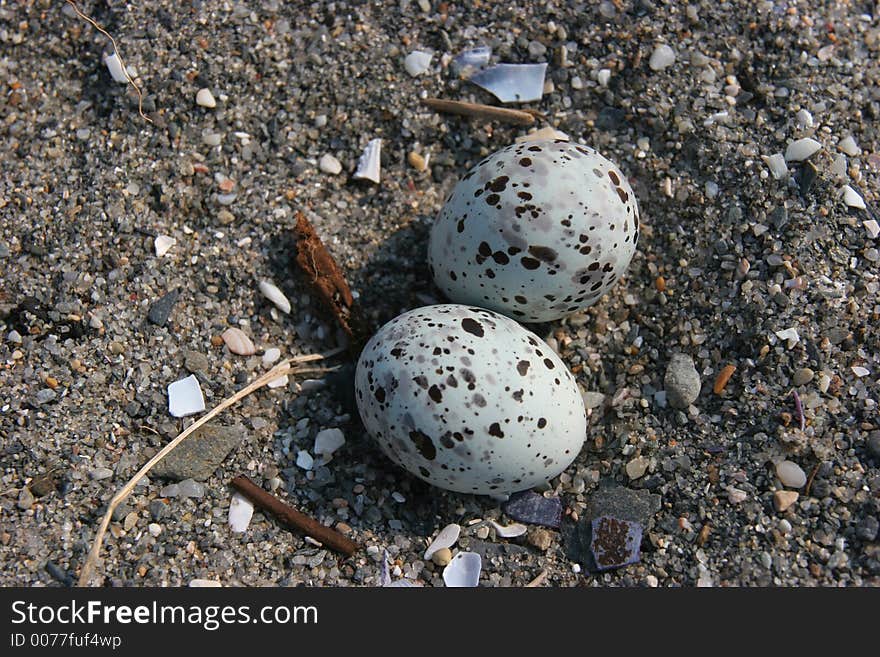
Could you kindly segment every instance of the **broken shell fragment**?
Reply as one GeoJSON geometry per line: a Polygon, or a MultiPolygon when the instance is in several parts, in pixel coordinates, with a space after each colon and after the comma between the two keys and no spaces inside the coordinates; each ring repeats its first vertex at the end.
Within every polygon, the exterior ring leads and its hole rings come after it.
{"type": "Polygon", "coordinates": [[[380,183],[380,163],[382,139],[377,138],[372,140],[368,143],[359,160],[356,170],[352,178],[369,180],[376,183],[380,183]]]}
{"type": "Polygon", "coordinates": [[[521,536],[527,533],[528,529],[525,525],[518,523],[513,523],[507,526],[503,526],[494,521],[489,520],[490,524],[494,528],[496,535],[502,538],[513,538],[521,536]]]}
{"type": "Polygon", "coordinates": [[[117,54],[113,52],[104,55],[103,60],[109,71],[114,81],[124,83],[128,83],[128,78],[126,74],[126,70],[117,54]]]}
{"type": "Polygon", "coordinates": [[[162,257],[177,243],[175,238],[165,235],[158,235],[154,241],[155,252],[157,257],[162,257]]]}
{"type": "Polygon", "coordinates": [[[794,161],[798,162],[808,159],[822,148],[821,144],[815,140],[810,138],[803,138],[790,143],[786,150],[784,158],[787,161],[794,161]]]}
{"type": "Polygon", "coordinates": [[[569,136],[565,133],[557,130],[551,127],[547,126],[516,138],[514,142],[518,143],[535,141],[556,140],[561,140],[570,141],[569,136]]]}
{"type": "Polygon", "coordinates": [[[194,374],[169,384],[167,389],[169,402],[169,413],[175,417],[182,417],[202,412],[206,409],[203,395],[198,380],[194,374]]]}
{"type": "Polygon", "coordinates": [[[466,50],[460,53],[453,58],[452,63],[453,72],[460,77],[464,79],[469,79],[478,70],[488,65],[492,52],[492,48],[488,46],[482,46],[466,50]]]}
{"type": "Polygon", "coordinates": [[[425,560],[431,559],[435,552],[445,548],[451,548],[458,541],[461,531],[461,526],[457,524],[453,523],[443,528],[429,546],[423,556],[425,560]]]}
{"type": "Polygon", "coordinates": [[[232,532],[239,533],[246,532],[254,512],[254,507],[252,503],[237,491],[233,496],[230,503],[228,518],[228,522],[232,532]]]}
{"type": "Polygon", "coordinates": [[[337,428],[321,430],[315,437],[314,450],[315,454],[319,455],[324,457],[324,462],[328,462],[333,453],[345,444],[345,438],[343,432],[337,428]]]}
{"type": "Polygon", "coordinates": [[[499,64],[479,72],[470,78],[471,82],[493,94],[503,103],[536,101],[542,99],[547,63],[539,64],[499,64]]]}
{"type": "Polygon", "coordinates": [[[267,280],[262,280],[259,284],[259,288],[262,294],[276,306],[280,310],[286,314],[289,314],[291,310],[291,305],[289,301],[282,291],[273,283],[267,280]]]}
{"type": "Polygon", "coordinates": [[[847,206],[862,209],[866,209],[866,205],[862,197],[849,185],[844,185],[841,189],[841,194],[844,202],[847,206]]]}
{"type": "Polygon", "coordinates": [[[257,351],[253,343],[244,332],[239,329],[234,327],[230,327],[220,335],[229,350],[233,353],[247,356],[252,355],[257,351]]]}
{"type": "Polygon", "coordinates": [[[404,66],[408,74],[413,77],[420,75],[429,69],[433,55],[430,53],[416,50],[408,54],[404,60],[404,66]]]}
{"type": "Polygon", "coordinates": [[[468,552],[459,552],[445,568],[443,572],[443,578],[444,582],[447,587],[474,587],[478,586],[481,569],[481,558],[479,554],[468,552]]]}
{"type": "Polygon", "coordinates": [[[197,92],[196,99],[197,105],[208,108],[216,108],[216,101],[210,90],[206,88],[202,88],[197,92]]]}

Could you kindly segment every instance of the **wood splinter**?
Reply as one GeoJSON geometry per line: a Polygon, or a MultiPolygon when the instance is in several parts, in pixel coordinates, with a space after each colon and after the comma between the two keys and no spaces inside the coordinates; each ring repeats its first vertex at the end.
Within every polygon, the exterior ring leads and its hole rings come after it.
{"type": "Polygon", "coordinates": [[[260,508],[270,512],[287,525],[300,530],[306,534],[324,545],[345,555],[350,556],[359,549],[358,545],[334,529],[324,526],[316,520],[303,514],[273,495],[264,490],[244,475],[240,475],[231,480],[230,485],[260,508]]]}
{"type": "Polygon", "coordinates": [[[447,100],[435,98],[427,98],[422,100],[423,104],[435,111],[496,120],[521,125],[532,125],[535,121],[535,115],[527,111],[507,108],[503,108],[487,105],[461,101],[447,100]]]}

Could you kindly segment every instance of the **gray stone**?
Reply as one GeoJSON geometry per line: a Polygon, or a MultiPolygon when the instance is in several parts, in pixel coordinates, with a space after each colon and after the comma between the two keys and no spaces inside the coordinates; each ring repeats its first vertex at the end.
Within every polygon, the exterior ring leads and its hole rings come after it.
{"type": "Polygon", "coordinates": [[[244,439],[246,431],[243,425],[224,426],[209,423],[196,431],[165,458],[157,464],[153,471],[154,476],[177,481],[188,479],[203,481],[207,479],[232,450],[236,448],[244,439]]]}
{"type": "Polygon", "coordinates": [[[57,397],[57,393],[53,389],[49,388],[45,388],[40,390],[36,393],[35,398],[36,403],[40,405],[54,401],[57,397]]]}
{"type": "Polygon", "coordinates": [[[792,380],[795,386],[799,386],[804,385],[808,383],[813,380],[814,375],[814,371],[809,368],[799,368],[794,374],[792,380]]]}
{"type": "Polygon", "coordinates": [[[880,431],[872,431],[869,436],[867,440],[867,445],[869,453],[874,457],[880,459],[880,431]]]}
{"type": "Polygon", "coordinates": [[[172,309],[179,297],[179,291],[175,289],[169,292],[152,304],[149,311],[148,318],[150,322],[160,327],[166,324],[172,309]]]}
{"type": "Polygon", "coordinates": [[[89,475],[92,479],[97,481],[109,478],[113,476],[113,470],[109,468],[105,467],[96,467],[89,470],[89,475]]]}
{"type": "Polygon", "coordinates": [[[34,502],[34,497],[29,488],[25,487],[21,489],[18,497],[17,504],[18,508],[22,510],[27,510],[31,508],[34,502]]]}
{"type": "Polygon", "coordinates": [[[169,504],[160,499],[155,499],[150,502],[149,507],[151,518],[155,521],[159,521],[163,519],[167,516],[169,509],[169,504]]]}
{"type": "Polygon", "coordinates": [[[205,491],[204,486],[193,479],[186,479],[178,483],[179,496],[182,498],[203,498],[205,491]]]}
{"type": "Polygon", "coordinates": [[[195,373],[206,372],[209,367],[209,362],[206,356],[198,351],[185,351],[184,366],[190,373],[195,373]]]}
{"type": "Polygon", "coordinates": [[[670,406],[677,409],[685,409],[697,400],[701,387],[700,377],[695,367],[693,359],[689,356],[684,354],[674,354],[670,361],[665,374],[664,383],[667,395],[667,400],[670,406]]]}

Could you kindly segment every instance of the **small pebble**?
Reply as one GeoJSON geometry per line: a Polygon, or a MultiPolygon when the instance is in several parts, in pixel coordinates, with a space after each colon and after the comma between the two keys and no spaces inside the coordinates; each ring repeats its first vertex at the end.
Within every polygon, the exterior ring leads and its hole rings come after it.
{"type": "Polygon", "coordinates": [[[342,165],[337,158],[330,154],[324,154],[319,161],[319,169],[324,172],[333,175],[339,174],[342,170],[342,165]]]}
{"type": "Polygon", "coordinates": [[[407,55],[404,61],[404,67],[408,74],[414,77],[422,74],[428,70],[432,61],[433,55],[429,53],[421,51],[413,51],[407,55]]]}
{"type": "Polygon", "coordinates": [[[628,476],[630,480],[634,480],[644,476],[649,462],[647,458],[643,457],[638,457],[628,462],[625,468],[628,476]]]}
{"type": "Polygon", "coordinates": [[[257,352],[253,343],[250,339],[242,330],[235,327],[229,327],[221,336],[229,351],[235,354],[247,356],[252,355],[257,352]]]}
{"type": "Polygon", "coordinates": [[[265,365],[271,365],[280,359],[281,353],[281,349],[274,347],[272,347],[265,350],[262,359],[262,363],[265,365]]]}
{"type": "Polygon", "coordinates": [[[774,506],[778,512],[783,513],[794,504],[799,497],[799,493],[793,491],[782,490],[774,492],[774,506]]]}
{"type": "Polygon", "coordinates": [[[844,153],[852,157],[857,156],[861,154],[861,150],[858,146],[854,138],[850,135],[839,142],[837,147],[844,153]]]}
{"type": "Polygon", "coordinates": [[[167,322],[171,312],[178,299],[180,294],[179,290],[175,289],[163,296],[152,304],[148,313],[148,318],[150,322],[158,326],[163,327],[167,322]]]}
{"type": "Polygon", "coordinates": [[[452,551],[447,547],[439,549],[432,554],[430,558],[433,563],[442,567],[448,565],[452,558],[452,551]]]}
{"type": "Polygon", "coordinates": [[[668,44],[661,44],[656,47],[651,56],[649,62],[649,67],[654,71],[659,71],[668,67],[674,63],[676,58],[675,52],[668,44]]]}
{"type": "Polygon", "coordinates": [[[206,356],[201,353],[196,351],[189,350],[184,353],[184,366],[189,373],[206,372],[209,367],[209,362],[206,356]]]}
{"type": "Polygon", "coordinates": [[[414,151],[408,153],[407,158],[408,162],[412,167],[418,171],[425,171],[427,168],[427,161],[425,157],[414,151]]]}
{"type": "Polygon", "coordinates": [[[859,209],[866,209],[866,205],[862,197],[849,185],[844,185],[840,191],[844,202],[847,206],[859,209]]]}
{"type": "Polygon", "coordinates": [[[206,88],[201,88],[196,95],[196,103],[200,106],[208,108],[216,108],[216,101],[210,90],[206,88]]]}
{"type": "Polygon", "coordinates": [[[814,375],[814,371],[809,368],[800,368],[794,373],[793,377],[793,381],[794,385],[799,386],[804,385],[808,383],[813,380],[814,375]]]}
{"type": "Polygon", "coordinates": [[[20,491],[18,496],[17,503],[18,508],[22,510],[26,510],[30,509],[33,505],[34,501],[34,497],[29,488],[24,486],[20,491]]]}
{"type": "Polygon", "coordinates": [[[697,400],[701,387],[701,381],[693,360],[690,356],[681,353],[672,355],[666,371],[664,382],[668,403],[675,409],[685,409],[697,400]]]}
{"type": "Polygon", "coordinates": [[[551,546],[553,542],[553,534],[548,530],[541,528],[534,528],[528,533],[527,538],[528,543],[542,551],[547,551],[551,546]]]}
{"type": "Polygon", "coordinates": [[[90,478],[97,481],[102,480],[109,478],[113,476],[113,470],[109,468],[105,467],[96,467],[89,470],[89,474],[90,478]]]}
{"type": "Polygon", "coordinates": [[[871,220],[864,221],[863,225],[868,233],[869,239],[876,239],[880,233],[880,225],[875,219],[869,219],[871,220]]]}
{"type": "Polygon", "coordinates": [[[782,484],[788,487],[795,488],[802,488],[806,483],[806,475],[801,467],[794,462],[785,460],[780,462],[776,466],[776,474],[782,484]]]}
{"type": "Polygon", "coordinates": [[[788,175],[788,170],[784,155],[776,153],[770,156],[761,156],[774,178],[778,181],[788,175]]]}
{"type": "Polygon", "coordinates": [[[823,148],[821,144],[815,140],[810,138],[803,138],[790,143],[787,148],[785,154],[785,160],[799,162],[807,159],[823,148]]]}
{"type": "Polygon", "coordinates": [[[150,523],[148,526],[148,531],[151,536],[155,538],[159,536],[162,532],[162,528],[159,524],[155,523],[150,523]]]}
{"type": "Polygon", "coordinates": [[[175,238],[165,235],[158,235],[154,241],[154,246],[156,257],[162,257],[177,243],[175,238]]]}

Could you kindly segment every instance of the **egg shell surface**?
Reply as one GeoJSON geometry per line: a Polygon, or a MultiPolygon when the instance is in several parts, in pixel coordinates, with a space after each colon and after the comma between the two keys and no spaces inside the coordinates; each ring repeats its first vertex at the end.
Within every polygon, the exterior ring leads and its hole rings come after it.
{"type": "Polygon", "coordinates": [[[453,302],[487,307],[525,322],[552,321],[588,307],[600,299],[624,273],[635,251],[639,232],[639,212],[633,191],[621,171],[593,148],[564,140],[517,143],[498,151],[475,166],[457,184],[432,227],[427,260],[435,282],[453,302]]]}
{"type": "Polygon", "coordinates": [[[488,310],[451,303],[420,308],[404,313],[383,326],[366,345],[358,361],[355,380],[357,406],[366,429],[390,459],[424,481],[444,489],[473,494],[504,494],[533,488],[560,474],[577,457],[586,437],[586,414],[579,388],[565,365],[545,342],[509,318],[488,310]]]}

